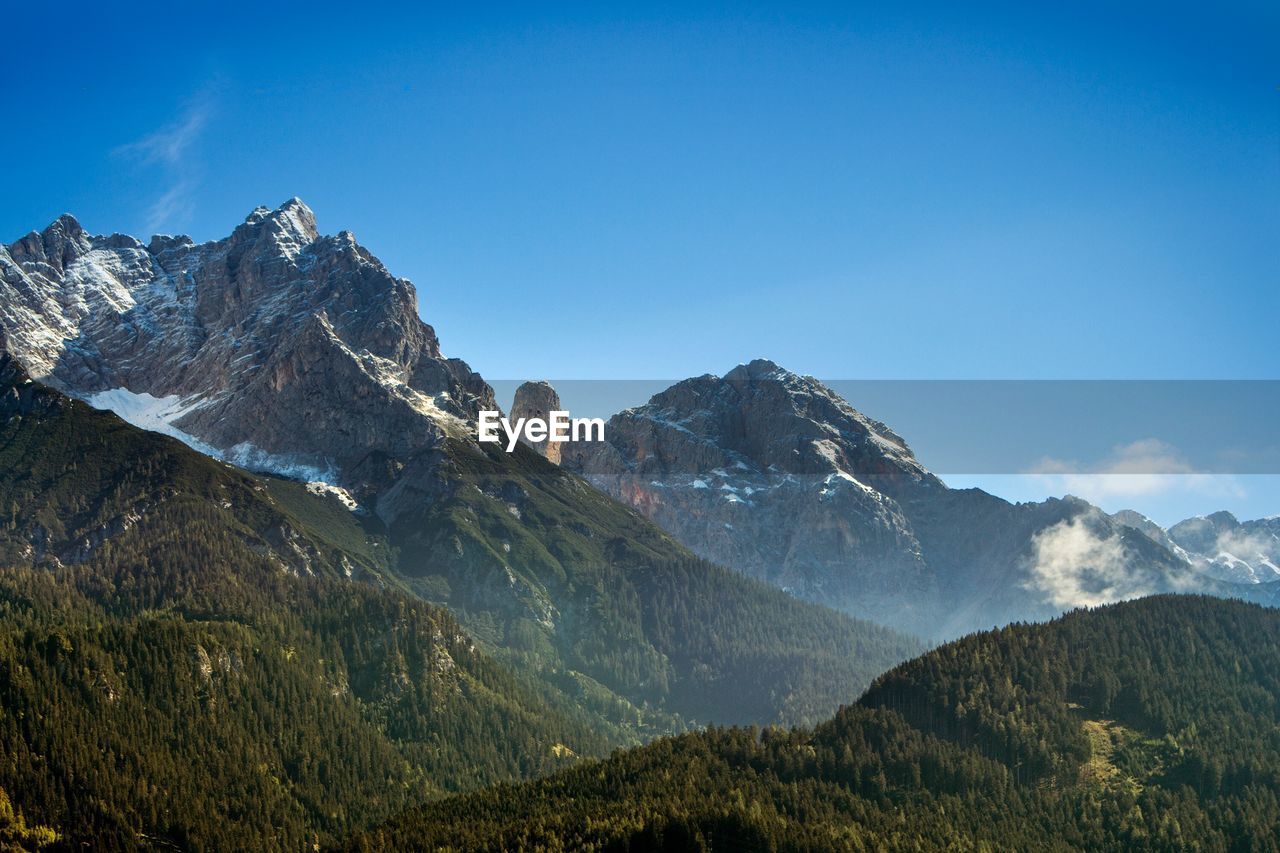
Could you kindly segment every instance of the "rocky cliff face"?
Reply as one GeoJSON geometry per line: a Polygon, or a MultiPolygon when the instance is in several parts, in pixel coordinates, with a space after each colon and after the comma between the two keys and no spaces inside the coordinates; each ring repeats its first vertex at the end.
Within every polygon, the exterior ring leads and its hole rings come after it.
{"type": "MultiPolygon", "coordinates": [[[[521,384],[517,389],[514,396],[511,417],[513,423],[518,419],[538,418],[547,421],[550,412],[562,410],[560,399],[553,387],[547,381],[532,381],[521,384]]],[[[546,440],[540,441],[531,441],[521,434],[520,441],[530,447],[553,463],[560,463],[563,443],[546,440]]]]}
{"type": "Polygon", "coordinates": [[[861,615],[906,614],[930,607],[938,592],[910,525],[893,495],[902,491],[943,489],[942,485],[917,462],[904,441],[883,424],[869,420],[815,380],[792,374],[763,359],[735,368],[723,377],[703,376],[676,384],[643,406],[615,415],[605,428],[606,442],[565,443],[561,463],[649,517],[703,556],[789,590],[803,597],[834,604],[861,615]]]}
{"type": "Polygon", "coordinates": [[[257,209],[226,239],[196,245],[186,237],[155,237],[147,245],[127,235],[90,236],[68,215],[0,250],[0,320],[11,352],[38,379],[152,428],[157,426],[245,466],[328,480],[361,494],[387,487],[407,458],[440,444],[447,435],[463,435],[477,408],[494,406],[491,389],[461,361],[443,357],[434,331],[418,318],[415,289],[407,280],[394,277],[347,232],[321,237],[311,211],[295,198],[275,210],[257,209]]]}

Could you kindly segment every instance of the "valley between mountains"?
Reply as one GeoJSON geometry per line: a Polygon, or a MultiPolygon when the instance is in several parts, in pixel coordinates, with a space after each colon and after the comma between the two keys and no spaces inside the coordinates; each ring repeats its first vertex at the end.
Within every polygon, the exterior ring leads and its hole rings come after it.
{"type": "MultiPolygon", "coordinates": [[[[950,489],[915,458],[907,440],[815,381],[762,359],[679,383],[608,421],[604,441],[504,448],[476,441],[477,412],[498,408],[492,388],[463,361],[444,355],[435,330],[420,319],[414,285],[390,272],[348,232],[322,237],[310,209],[295,198],[275,209],[257,208],[221,241],[90,235],[69,215],[0,249],[0,790],[0,836],[10,845],[299,849],[316,845],[466,849],[847,849],[941,845],[951,832],[972,842],[1155,847],[1265,839],[1276,826],[1275,611],[1280,581],[1280,522],[1213,515],[1164,529],[1133,511],[1111,515],[1075,497],[1016,505],[980,491],[950,489]],[[1109,601],[1120,576],[1126,596],[1182,593],[974,636],[982,628],[1056,617],[1082,595],[1109,601]],[[1051,561],[1062,536],[1094,543],[1108,570],[1051,561]]],[[[555,409],[555,389],[535,382],[517,391],[513,415],[555,409]]]]}

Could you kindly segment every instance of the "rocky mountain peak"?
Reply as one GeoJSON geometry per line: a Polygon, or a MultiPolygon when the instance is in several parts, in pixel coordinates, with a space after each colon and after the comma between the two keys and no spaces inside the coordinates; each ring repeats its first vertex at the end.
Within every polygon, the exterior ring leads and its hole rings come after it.
{"type": "Polygon", "coordinates": [[[91,240],[76,218],[68,213],[64,213],[47,226],[43,231],[30,233],[9,247],[9,251],[16,262],[45,265],[59,273],[91,249],[91,240]]]}
{"type": "Polygon", "coordinates": [[[1215,512],[1206,517],[1207,519],[1219,528],[1232,529],[1240,526],[1240,522],[1233,513],[1224,510],[1215,512]]]}
{"type": "MultiPolygon", "coordinates": [[[[511,419],[526,418],[536,418],[547,420],[550,412],[561,410],[561,403],[558,394],[549,382],[542,380],[524,382],[517,389],[514,396],[511,414],[511,419]]],[[[562,443],[546,441],[530,442],[522,434],[519,440],[554,463],[559,463],[561,458],[562,443]]]]}
{"type": "Polygon", "coordinates": [[[42,233],[42,237],[47,240],[76,241],[85,235],[85,231],[75,216],[69,213],[63,213],[52,222],[42,233]]]}
{"type": "Polygon", "coordinates": [[[264,220],[273,234],[282,239],[290,239],[305,245],[317,239],[319,235],[313,211],[299,198],[293,197],[265,216],[264,220]]]}
{"type": "MultiPolygon", "coordinates": [[[[1168,532],[1171,538],[1190,551],[1201,553],[1212,553],[1217,551],[1217,539],[1221,531],[1228,526],[1219,523],[1225,513],[1217,513],[1218,518],[1211,516],[1198,516],[1184,520],[1172,526],[1168,532]]],[[[1231,516],[1231,527],[1235,526],[1235,517],[1231,516]]]]}
{"type": "Polygon", "coordinates": [[[728,371],[722,378],[709,375],[680,382],[654,396],[647,404],[614,417],[613,435],[633,445],[625,455],[644,459],[648,468],[698,470],[717,467],[740,465],[798,475],[824,475],[835,472],[893,490],[916,485],[938,485],[938,481],[919,464],[904,440],[882,423],[867,417],[816,379],[793,373],[768,360],[758,359],[728,371]]]}
{"type": "Polygon", "coordinates": [[[731,382],[737,382],[779,377],[788,372],[772,361],[764,358],[757,358],[745,364],[740,364],[725,374],[724,379],[731,382]]]}
{"type": "Polygon", "coordinates": [[[616,414],[605,427],[605,442],[569,442],[563,446],[561,465],[584,475],[604,491],[642,512],[702,555],[805,596],[836,603],[865,616],[885,606],[909,612],[932,595],[919,544],[895,496],[945,487],[917,462],[904,441],[885,426],[863,415],[818,380],[791,372],[770,361],[758,358],[718,376],[707,375],[682,381],[653,396],[647,404],[616,414]]]}
{"type": "Polygon", "coordinates": [[[272,211],[261,206],[254,209],[233,232],[228,242],[232,249],[253,247],[252,254],[260,257],[277,255],[289,260],[295,259],[305,249],[320,238],[314,215],[310,208],[295,196],[272,211]]]}
{"type": "Polygon", "coordinates": [[[336,237],[320,236],[312,210],[295,197],[274,209],[257,208],[223,240],[197,244],[186,237],[156,236],[146,245],[128,236],[92,237],[68,216],[0,251],[0,327],[7,333],[12,353],[37,379],[188,440],[196,446],[242,464],[364,487],[385,479],[396,468],[387,461],[436,445],[447,435],[461,432],[478,407],[492,408],[492,391],[464,362],[443,358],[435,332],[417,315],[417,295],[411,282],[394,276],[347,231],[336,237]]]}

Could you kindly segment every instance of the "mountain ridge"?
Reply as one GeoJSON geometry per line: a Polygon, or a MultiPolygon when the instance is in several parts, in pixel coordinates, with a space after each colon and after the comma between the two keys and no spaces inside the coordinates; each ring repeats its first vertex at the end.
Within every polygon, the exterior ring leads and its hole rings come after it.
{"type": "Polygon", "coordinates": [[[15,357],[69,392],[178,437],[241,467],[290,475],[336,495],[384,528],[395,557],[387,579],[426,601],[447,607],[499,662],[533,674],[553,690],[592,709],[603,726],[641,737],[681,729],[692,720],[808,721],[838,705],[846,684],[864,684],[883,666],[917,647],[913,639],[797,602],[697,559],[664,532],[521,445],[512,455],[475,441],[474,410],[492,406],[492,389],[461,361],[443,357],[434,330],[418,317],[414,286],[390,273],[347,232],[320,238],[309,209],[293,200],[271,211],[259,207],[226,238],[199,244],[183,238],[155,238],[148,248],[130,237],[89,237],[68,219],[0,251],[0,323],[15,357]],[[757,677],[738,681],[729,674],[752,670],[757,677]]]}
{"type": "MultiPolygon", "coordinates": [[[[224,239],[197,244],[186,238],[91,237],[68,215],[0,251],[0,324],[18,357],[61,387],[239,466],[315,480],[418,543],[410,552],[444,557],[458,567],[431,581],[431,591],[457,587],[458,572],[478,572],[473,555],[450,556],[471,534],[421,535],[415,528],[442,522],[451,527],[476,509],[466,497],[460,516],[423,511],[423,506],[459,500],[460,471],[486,479],[472,486],[514,512],[500,481],[521,462],[473,465],[486,452],[473,441],[475,412],[496,406],[491,387],[462,361],[443,357],[435,331],[419,318],[413,284],[392,275],[347,232],[322,238],[309,208],[294,198],[274,210],[258,207],[224,239]]],[[[818,383],[759,358],[725,373],[687,379],[611,419],[605,442],[535,447],[656,524],[705,559],[862,618],[891,620],[900,630],[942,638],[1011,619],[1048,617],[1074,603],[1197,587],[1232,595],[1236,564],[1184,558],[1170,542],[1126,539],[1125,525],[1078,501],[1015,505],[976,492],[951,490],[917,461],[904,438],[818,383]],[[1062,556],[1073,547],[1088,559],[1062,556]]],[[[512,593],[529,619],[551,626],[547,586],[509,565],[510,530],[496,519],[488,527],[505,538],[477,543],[489,573],[513,571],[512,593]]],[[[541,411],[552,401],[553,389],[524,385],[524,407],[541,411]]],[[[553,577],[563,570],[538,556],[553,577]]]]}
{"type": "Polygon", "coordinates": [[[1139,530],[1209,576],[1227,582],[1259,585],[1272,584],[1280,580],[1280,519],[1271,517],[1241,521],[1227,510],[1185,519],[1166,529],[1134,510],[1122,510],[1112,516],[1139,530]]]}
{"type": "Polygon", "coordinates": [[[1270,597],[1270,592],[1233,585],[1233,577],[1208,572],[1171,541],[1129,537],[1127,524],[1083,500],[1071,497],[1017,505],[976,489],[952,490],[919,463],[903,436],[862,413],[812,377],[797,375],[766,359],[757,359],[718,376],[708,374],[679,382],[609,419],[605,444],[566,443],[560,463],[653,520],[701,556],[838,609],[941,640],[1012,620],[1048,618],[1070,607],[1160,592],[1199,590],[1216,594],[1270,597]]]}

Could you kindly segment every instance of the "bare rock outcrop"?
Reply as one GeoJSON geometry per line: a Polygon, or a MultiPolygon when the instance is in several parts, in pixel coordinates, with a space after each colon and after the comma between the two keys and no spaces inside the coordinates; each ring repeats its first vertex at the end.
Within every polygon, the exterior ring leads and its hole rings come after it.
{"type": "MultiPolygon", "coordinates": [[[[537,418],[548,421],[551,412],[561,410],[561,403],[558,395],[550,383],[541,380],[526,382],[519,386],[515,392],[511,415],[512,422],[518,418],[537,418]]],[[[520,441],[530,447],[553,463],[560,463],[563,443],[546,440],[531,441],[521,434],[520,441]]]]}

